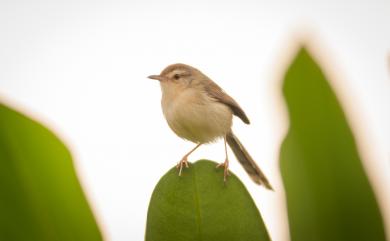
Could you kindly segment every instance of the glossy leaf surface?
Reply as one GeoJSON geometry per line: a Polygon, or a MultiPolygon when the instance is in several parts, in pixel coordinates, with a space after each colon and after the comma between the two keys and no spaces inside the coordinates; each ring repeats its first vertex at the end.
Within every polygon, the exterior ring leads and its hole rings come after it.
{"type": "Polygon", "coordinates": [[[261,217],[254,203],[246,189],[239,179],[233,174],[229,176],[226,185],[223,183],[223,170],[215,168],[217,163],[203,160],[189,166],[191,167],[184,170],[183,176],[178,176],[178,172],[176,168],[172,168],[168,173],[163,176],[157,185],[153,193],[149,207],[146,234],[146,241],[205,241],[209,240],[217,241],[221,240],[238,241],[266,241],[270,240],[261,217]]]}

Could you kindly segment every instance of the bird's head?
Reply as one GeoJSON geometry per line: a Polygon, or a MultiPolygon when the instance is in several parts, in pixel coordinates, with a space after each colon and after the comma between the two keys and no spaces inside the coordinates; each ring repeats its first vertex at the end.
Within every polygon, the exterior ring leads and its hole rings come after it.
{"type": "Polygon", "coordinates": [[[162,85],[173,85],[177,86],[186,87],[194,85],[196,85],[198,81],[205,77],[200,71],[195,68],[188,65],[182,64],[173,64],[168,66],[158,75],[152,75],[147,77],[151,79],[159,80],[162,85]]]}

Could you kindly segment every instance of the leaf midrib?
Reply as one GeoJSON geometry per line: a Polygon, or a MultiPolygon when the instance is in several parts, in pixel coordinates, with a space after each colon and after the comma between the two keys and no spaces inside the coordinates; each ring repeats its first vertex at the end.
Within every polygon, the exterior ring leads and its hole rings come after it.
{"type": "Polygon", "coordinates": [[[196,221],[198,228],[198,233],[199,241],[202,241],[201,223],[201,216],[200,203],[200,199],[199,195],[197,182],[196,175],[196,168],[197,167],[193,166],[193,170],[194,174],[193,173],[194,193],[194,198],[196,217],[196,221]]]}

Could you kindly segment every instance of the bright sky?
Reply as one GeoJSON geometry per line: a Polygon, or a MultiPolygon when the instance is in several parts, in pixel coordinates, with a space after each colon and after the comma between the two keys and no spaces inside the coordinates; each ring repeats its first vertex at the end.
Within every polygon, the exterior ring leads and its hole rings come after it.
{"type": "MultiPolygon", "coordinates": [[[[106,237],[111,241],[143,240],[149,199],[155,185],[161,176],[178,161],[194,145],[177,138],[167,126],[160,108],[161,93],[158,83],[145,77],[151,74],[157,74],[168,64],[181,62],[196,66],[214,80],[239,102],[251,120],[251,125],[247,126],[235,118],[234,130],[268,176],[276,191],[269,192],[253,184],[236,161],[232,157],[231,170],[237,174],[249,189],[263,216],[274,241],[287,241],[288,237],[284,199],[278,167],[278,151],[287,127],[285,108],[280,93],[280,81],[299,38],[307,41],[316,57],[327,56],[321,62],[332,82],[344,105],[349,107],[347,113],[354,128],[365,164],[378,194],[387,222],[387,230],[390,231],[390,207],[384,204],[390,202],[389,186],[390,182],[390,34],[390,1],[290,1],[286,0],[272,1],[125,1],[2,1],[0,3],[0,99],[30,114],[47,125],[62,137],[73,152],[79,175],[106,237]]],[[[223,142],[200,148],[190,159],[208,158],[217,161],[224,161],[223,142]]]]}

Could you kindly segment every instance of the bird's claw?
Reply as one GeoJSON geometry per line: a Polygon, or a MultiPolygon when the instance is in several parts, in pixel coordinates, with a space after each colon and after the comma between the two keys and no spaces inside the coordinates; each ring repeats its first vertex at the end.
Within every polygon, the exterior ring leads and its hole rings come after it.
{"type": "Polygon", "coordinates": [[[183,166],[186,166],[184,167],[189,168],[189,163],[186,157],[184,157],[176,166],[177,169],[179,169],[179,176],[181,176],[183,166]]]}
{"type": "Polygon", "coordinates": [[[230,176],[229,167],[229,162],[226,158],[225,162],[219,164],[215,167],[218,168],[223,167],[224,169],[224,181],[226,184],[227,176],[230,176]]]}

